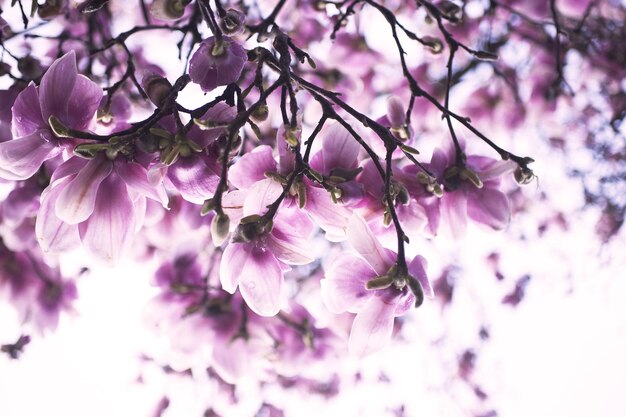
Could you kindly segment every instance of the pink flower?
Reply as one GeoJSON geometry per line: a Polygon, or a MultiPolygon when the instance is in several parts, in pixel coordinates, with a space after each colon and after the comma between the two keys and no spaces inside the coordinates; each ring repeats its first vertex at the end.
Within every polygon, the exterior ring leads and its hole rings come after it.
{"type": "MultiPolygon", "coordinates": [[[[468,217],[476,222],[487,226],[494,230],[502,230],[509,224],[511,212],[507,196],[499,190],[501,176],[514,170],[518,165],[512,161],[500,161],[486,157],[474,155],[467,156],[464,166],[457,168],[454,148],[450,147],[446,152],[436,148],[427,167],[434,175],[437,182],[443,186],[444,193],[440,199],[435,199],[432,193],[427,190],[428,186],[415,180],[408,184],[408,188],[411,195],[424,203],[429,217],[429,225],[432,232],[436,232],[441,216],[446,220],[454,237],[463,236],[466,230],[468,217]]],[[[412,175],[414,179],[419,168],[411,166],[404,169],[403,175],[412,175]]]]}
{"type": "Polygon", "coordinates": [[[65,126],[79,130],[86,130],[99,105],[103,93],[98,85],[77,72],[75,52],[71,51],[55,61],[45,73],[38,88],[32,83],[18,95],[13,106],[12,128],[14,132],[15,139],[0,143],[0,178],[19,180],[29,178],[39,169],[43,162],[60,154],[62,149],[57,146],[62,143],[53,133],[48,122],[50,117],[54,116],[65,126]]]}
{"type": "Polygon", "coordinates": [[[146,207],[145,196],[167,205],[167,199],[164,188],[149,184],[144,166],[134,162],[127,162],[119,157],[113,161],[100,154],[89,161],[74,157],[59,166],[52,177],[50,186],[43,192],[39,214],[36,223],[36,234],[44,251],[61,252],[74,248],[81,241],[86,249],[99,258],[113,264],[129,249],[134,234],[141,226],[146,207]]]}
{"type": "Polygon", "coordinates": [[[251,310],[262,316],[275,316],[280,309],[284,269],[288,269],[287,265],[302,265],[312,262],[308,249],[307,238],[301,230],[310,230],[305,216],[291,216],[288,222],[282,213],[271,219],[260,217],[282,192],[282,187],[275,181],[267,179],[255,183],[248,192],[243,205],[243,217],[250,220],[239,225],[233,234],[231,241],[223,253],[220,268],[220,278],[223,290],[233,294],[238,286],[242,296],[251,310]]]}
{"type": "Polygon", "coordinates": [[[204,92],[210,91],[219,86],[230,84],[238,80],[241,74],[244,65],[247,60],[247,53],[240,43],[228,37],[223,37],[219,44],[213,36],[201,42],[199,49],[194,54],[190,60],[189,67],[189,74],[193,82],[199,84],[204,92]]]}
{"type": "MultiPolygon", "coordinates": [[[[391,337],[395,317],[405,314],[415,301],[415,297],[406,285],[397,285],[395,281],[384,289],[367,289],[366,286],[370,280],[387,276],[393,278],[396,254],[382,247],[362,218],[355,214],[350,220],[347,231],[350,244],[361,256],[343,255],[335,259],[326,272],[325,278],[321,280],[322,295],[325,305],[334,313],[339,314],[347,311],[356,314],[350,333],[349,349],[352,354],[364,356],[381,349],[391,337]]],[[[425,271],[427,264],[423,257],[417,256],[408,264],[408,273],[418,282],[425,296],[433,297],[433,291],[425,271]]]]}

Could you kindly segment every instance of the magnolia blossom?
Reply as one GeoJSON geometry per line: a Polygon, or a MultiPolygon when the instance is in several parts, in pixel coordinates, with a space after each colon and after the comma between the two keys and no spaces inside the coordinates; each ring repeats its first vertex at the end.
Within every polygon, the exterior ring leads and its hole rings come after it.
{"type": "Polygon", "coordinates": [[[494,230],[502,230],[509,224],[511,213],[510,204],[506,194],[500,191],[502,175],[515,171],[517,164],[512,161],[499,161],[485,156],[469,155],[462,166],[456,166],[456,154],[453,147],[448,147],[447,150],[435,149],[430,163],[425,165],[434,177],[426,176],[417,166],[406,166],[399,175],[403,178],[410,195],[422,204],[428,217],[429,230],[435,235],[442,218],[448,223],[452,237],[459,237],[464,235],[469,218],[494,230]],[[442,186],[443,194],[433,189],[442,186]],[[439,193],[440,199],[434,195],[439,193]]]}
{"type": "MultiPolygon", "coordinates": [[[[416,298],[406,285],[399,289],[393,284],[383,289],[367,289],[366,285],[371,279],[392,275],[397,255],[391,251],[383,248],[365,222],[360,216],[354,215],[350,220],[347,230],[348,238],[351,245],[361,257],[348,254],[337,257],[326,271],[325,277],[321,282],[323,300],[328,308],[334,313],[339,314],[344,312],[357,313],[350,332],[349,349],[352,354],[363,356],[370,354],[382,348],[389,340],[393,331],[394,317],[404,315],[415,302],[416,298]]],[[[426,259],[417,255],[408,265],[408,273],[418,281],[424,294],[429,297],[433,297],[433,291],[425,271],[427,266],[426,259]]]]}
{"type": "Polygon", "coordinates": [[[91,121],[100,103],[102,91],[98,85],[77,72],[75,52],[71,51],[55,61],[45,73],[38,88],[32,82],[17,97],[12,109],[12,127],[15,139],[0,143],[0,178],[19,180],[29,178],[38,170],[43,162],[60,154],[62,150],[59,145],[72,145],[71,140],[57,138],[50,127],[49,120],[52,115],[64,126],[78,130],[85,130],[91,121]]]}
{"type": "Polygon", "coordinates": [[[141,227],[146,207],[145,196],[167,205],[167,197],[162,186],[155,186],[149,182],[145,168],[136,162],[127,162],[121,156],[112,161],[102,153],[90,160],[73,157],[58,167],[52,177],[50,186],[42,194],[41,206],[36,224],[37,237],[44,251],[62,252],[74,247],[80,242],[94,255],[110,263],[115,263],[130,247],[134,233],[141,227]]]}
{"type": "Polygon", "coordinates": [[[262,316],[275,316],[281,308],[281,291],[283,283],[283,272],[289,269],[288,265],[303,265],[313,261],[306,240],[311,230],[311,224],[307,217],[295,212],[288,214],[280,213],[270,220],[259,216],[267,211],[267,206],[277,200],[282,192],[282,187],[275,181],[268,179],[254,183],[243,202],[243,216],[250,221],[240,224],[234,233],[229,244],[224,251],[220,266],[220,278],[223,289],[232,294],[239,287],[242,296],[251,310],[262,316]]]}
{"type": "Polygon", "coordinates": [[[230,84],[238,80],[241,74],[244,65],[247,60],[247,53],[240,43],[228,37],[224,37],[218,42],[215,37],[210,37],[201,43],[199,48],[190,59],[189,66],[189,74],[193,82],[199,84],[203,91],[207,92],[212,90],[219,86],[230,84]]]}

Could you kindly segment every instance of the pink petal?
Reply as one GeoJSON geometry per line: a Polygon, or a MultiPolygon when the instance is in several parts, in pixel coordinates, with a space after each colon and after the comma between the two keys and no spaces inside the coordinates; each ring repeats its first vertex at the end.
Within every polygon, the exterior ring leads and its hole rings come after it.
{"type": "Polygon", "coordinates": [[[495,230],[502,230],[509,224],[511,212],[509,201],[505,194],[493,188],[482,188],[484,189],[474,190],[468,194],[467,211],[468,216],[475,221],[488,226],[495,230]]]}
{"type": "Polygon", "coordinates": [[[66,177],[72,176],[76,174],[87,165],[89,161],[83,158],[79,157],[72,157],[64,162],[56,168],[52,174],[50,182],[53,183],[57,181],[66,177]]]}
{"type": "Polygon", "coordinates": [[[161,203],[164,208],[167,208],[168,204],[168,198],[165,190],[162,184],[157,185],[159,186],[152,185],[148,178],[148,171],[141,165],[135,162],[114,161],[114,169],[126,184],[130,188],[146,197],[150,198],[161,203]]]}
{"type": "Polygon", "coordinates": [[[41,166],[43,162],[59,154],[62,150],[56,147],[51,143],[42,138],[42,135],[49,134],[49,131],[38,130],[30,135],[0,143],[0,178],[11,180],[23,180],[29,178],[37,172],[41,166]]]}
{"type": "Polygon", "coordinates": [[[48,125],[43,119],[41,113],[39,97],[35,85],[31,82],[17,97],[12,108],[12,125],[16,137],[29,135],[42,128],[46,128],[48,125]]]}
{"type": "Polygon", "coordinates": [[[71,51],[58,59],[51,65],[42,78],[39,89],[39,95],[43,120],[47,122],[51,115],[55,115],[62,123],[68,123],[69,119],[69,110],[70,98],[72,94],[77,77],[77,70],[75,52],[71,51]]]}
{"type": "Polygon", "coordinates": [[[76,224],[85,221],[93,213],[100,184],[111,174],[113,167],[112,162],[104,157],[96,157],[88,162],[85,166],[70,182],[63,190],[59,196],[55,208],[55,214],[62,220],[70,224],[76,224]]]}
{"type": "Polygon", "coordinates": [[[95,83],[88,78],[82,75],[77,75],[74,86],[67,105],[68,111],[66,119],[61,119],[61,116],[57,116],[71,127],[80,130],[86,129],[90,123],[100,104],[103,94],[102,89],[95,83]]]}
{"type": "Polygon", "coordinates": [[[231,243],[224,252],[220,266],[220,277],[223,289],[233,294],[238,282],[242,297],[252,311],[259,315],[268,317],[276,315],[280,309],[280,298],[283,279],[283,274],[280,264],[271,251],[264,247],[251,243],[231,243]]]}
{"type": "Polygon", "coordinates": [[[333,123],[325,133],[322,143],[322,147],[324,167],[324,173],[329,173],[334,168],[356,168],[358,162],[357,160],[360,149],[360,145],[358,143],[345,128],[338,123],[333,123]]]}
{"type": "Polygon", "coordinates": [[[305,209],[311,216],[317,225],[324,230],[332,241],[340,241],[345,239],[345,231],[352,212],[339,204],[334,203],[331,198],[329,192],[324,189],[311,186],[307,186],[306,191],[307,199],[305,209]]]}
{"type": "Polygon", "coordinates": [[[467,224],[467,197],[462,189],[456,191],[445,193],[440,204],[441,211],[448,223],[452,237],[459,238],[465,235],[467,224]]]}
{"type": "Polygon", "coordinates": [[[349,340],[349,350],[351,354],[361,357],[368,355],[377,351],[384,347],[389,341],[393,332],[395,303],[395,299],[388,300],[387,297],[375,296],[370,298],[362,310],[357,314],[352,325],[349,340]]]}
{"type": "Polygon", "coordinates": [[[35,232],[40,245],[44,252],[59,253],[67,252],[81,245],[77,226],[68,224],[60,220],[54,213],[54,208],[57,200],[61,192],[67,184],[66,180],[54,186],[50,186],[43,191],[41,198],[41,204],[35,225],[35,232]]]}
{"type": "Polygon", "coordinates": [[[116,176],[110,175],[101,184],[98,191],[93,212],[86,221],[79,224],[79,231],[81,240],[85,248],[94,255],[110,264],[115,264],[121,256],[129,251],[135,230],[135,218],[133,204],[128,194],[126,186],[123,181],[116,176]]]}
{"type": "Polygon", "coordinates": [[[266,242],[268,249],[273,253],[276,258],[285,263],[293,265],[306,265],[314,260],[311,256],[310,244],[297,230],[286,223],[281,221],[275,217],[274,227],[266,242]]]}
{"type": "Polygon", "coordinates": [[[365,285],[367,281],[377,276],[376,272],[372,269],[370,265],[360,258],[348,255],[337,258],[331,265],[325,274],[325,278],[321,280],[322,299],[329,310],[335,314],[339,314],[347,311],[355,313],[361,310],[369,298],[375,294],[371,291],[366,289],[365,285]]]}
{"type": "Polygon", "coordinates": [[[185,200],[197,204],[201,204],[207,199],[213,196],[217,187],[219,182],[219,178],[213,170],[211,170],[201,158],[196,156],[185,158],[181,158],[174,164],[168,168],[168,177],[185,200]]]}
{"type": "Polygon", "coordinates": [[[257,214],[261,215],[267,212],[267,206],[277,200],[282,193],[283,189],[279,183],[271,179],[266,179],[257,182],[250,188],[244,203],[243,211],[243,215],[246,216],[257,214]]]}
{"type": "Polygon", "coordinates": [[[265,145],[261,145],[252,151],[242,156],[229,170],[228,179],[237,189],[247,189],[257,182],[266,179],[265,172],[277,172],[277,165],[273,156],[272,147],[265,145]]]}
{"type": "Polygon", "coordinates": [[[347,233],[348,239],[351,245],[372,267],[378,275],[385,275],[395,261],[381,245],[375,237],[366,223],[359,215],[353,214],[349,221],[347,228],[347,233]]]}

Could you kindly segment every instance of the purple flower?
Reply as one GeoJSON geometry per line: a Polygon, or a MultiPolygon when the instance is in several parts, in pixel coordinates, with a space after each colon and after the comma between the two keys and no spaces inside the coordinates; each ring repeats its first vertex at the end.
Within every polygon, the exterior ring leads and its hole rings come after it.
{"type": "MultiPolygon", "coordinates": [[[[327,307],[334,313],[339,314],[347,311],[357,314],[352,325],[349,341],[349,349],[352,354],[363,356],[370,354],[382,348],[389,340],[393,331],[394,317],[405,314],[415,301],[415,297],[405,284],[400,290],[395,284],[382,289],[366,289],[367,283],[374,279],[392,275],[396,258],[395,253],[382,247],[362,218],[355,214],[350,220],[347,230],[349,242],[361,256],[343,255],[335,259],[326,272],[325,278],[321,280],[322,296],[327,307]]],[[[433,297],[433,291],[425,271],[427,265],[424,257],[416,256],[408,265],[408,273],[417,280],[426,296],[433,297]]]]}
{"type": "Polygon", "coordinates": [[[216,42],[215,37],[210,37],[201,43],[199,49],[195,52],[190,61],[189,70],[189,74],[193,82],[199,84],[204,92],[212,91],[216,87],[229,84],[238,80],[241,74],[244,65],[247,60],[247,53],[240,43],[228,37],[223,37],[220,42],[216,42]]]}
{"type": "Polygon", "coordinates": [[[36,234],[44,251],[59,252],[69,250],[81,242],[89,252],[110,263],[115,263],[129,249],[134,235],[141,225],[146,207],[145,196],[167,205],[167,197],[163,188],[149,183],[146,169],[136,162],[126,162],[121,157],[113,161],[101,154],[88,161],[75,157],[60,165],[53,175],[50,186],[42,193],[41,206],[36,224],[36,234]]]}
{"type": "Polygon", "coordinates": [[[251,310],[262,316],[275,316],[280,309],[283,278],[283,271],[289,268],[285,265],[302,265],[312,262],[306,237],[301,231],[309,229],[306,217],[291,216],[288,223],[279,213],[273,220],[258,216],[266,211],[266,207],[277,199],[282,192],[282,187],[275,181],[267,179],[255,183],[249,190],[243,206],[243,217],[250,220],[238,226],[223,254],[220,267],[220,278],[223,289],[232,294],[239,287],[242,296],[251,310]]]}
{"type": "Polygon", "coordinates": [[[16,138],[0,144],[0,177],[13,180],[22,180],[30,177],[39,169],[43,162],[60,154],[61,150],[58,146],[61,141],[53,134],[48,121],[51,116],[56,117],[65,126],[79,130],[86,130],[100,103],[102,91],[98,85],[77,72],[75,53],[71,51],[55,61],[43,76],[39,88],[32,83],[16,97],[13,109],[12,129],[16,138]]]}
{"type": "MultiPolygon", "coordinates": [[[[494,230],[502,230],[508,225],[511,213],[510,206],[507,196],[499,190],[500,186],[500,178],[503,174],[512,172],[518,165],[511,161],[500,161],[486,157],[473,155],[467,156],[464,166],[460,167],[455,165],[455,149],[451,147],[445,152],[436,148],[427,167],[435,176],[436,181],[444,187],[443,197],[434,201],[430,200],[432,193],[427,191],[429,185],[415,181],[408,187],[411,195],[415,197],[420,201],[428,199],[427,210],[429,220],[431,231],[435,232],[441,216],[446,220],[454,237],[463,236],[466,230],[468,217],[476,222],[487,226],[494,230]]],[[[416,175],[417,167],[408,167],[403,173],[416,175]]]]}

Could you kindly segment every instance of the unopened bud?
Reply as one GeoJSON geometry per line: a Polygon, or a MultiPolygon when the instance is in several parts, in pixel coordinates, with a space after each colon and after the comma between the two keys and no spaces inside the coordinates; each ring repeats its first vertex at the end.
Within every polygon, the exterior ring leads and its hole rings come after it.
{"type": "Polygon", "coordinates": [[[192,0],[154,0],[150,8],[151,14],[155,17],[162,20],[175,20],[180,19],[183,15],[186,7],[192,0]]]}
{"type": "Polygon", "coordinates": [[[18,70],[22,73],[23,77],[29,80],[35,80],[41,77],[44,71],[39,61],[29,55],[19,59],[17,66],[18,70]]]}
{"type": "Polygon", "coordinates": [[[267,104],[263,103],[258,106],[255,109],[251,116],[252,119],[257,122],[262,122],[266,120],[267,120],[269,113],[269,108],[267,104]]]}
{"type": "Polygon", "coordinates": [[[297,135],[297,130],[292,128],[287,128],[289,129],[285,129],[285,139],[288,145],[294,148],[298,146],[299,141],[297,135]]]}
{"type": "Polygon", "coordinates": [[[49,19],[54,17],[63,13],[63,7],[65,2],[61,0],[47,0],[42,4],[38,5],[37,11],[39,16],[43,19],[49,19]]]}
{"type": "Polygon", "coordinates": [[[514,172],[514,177],[516,182],[521,185],[526,185],[530,183],[535,177],[534,172],[530,169],[526,167],[521,167],[520,165],[514,172]]]}
{"type": "Polygon", "coordinates": [[[217,247],[222,245],[228,236],[230,224],[229,216],[224,213],[218,213],[213,217],[211,225],[211,236],[213,244],[217,247]]]}
{"type": "Polygon", "coordinates": [[[166,99],[172,90],[172,86],[170,82],[165,78],[157,74],[151,74],[146,76],[142,80],[142,85],[150,100],[155,106],[159,107],[163,106],[166,99]]]}
{"type": "Polygon", "coordinates": [[[448,0],[444,0],[437,3],[436,6],[447,19],[452,22],[459,22],[462,18],[463,12],[462,8],[453,2],[448,0]]]}
{"type": "Polygon", "coordinates": [[[241,32],[244,26],[245,19],[245,15],[239,11],[231,8],[227,11],[225,16],[220,20],[220,26],[223,32],[228,35],[233,35],[241,32]]]}
{"type": "Polygon", "coordinates": [[[441,53],[443,50],[443,44],[441,40],[435,37],[429,36],[425,36],[421,38],[422,44],[430,49],[432,53],[437,54],[441,53]]]}
{"type": "MultiPolygon", "coordinates": [[[[498,55],[490,52],[484,51],[475,51],[473,54],[476,58],[485,61],[495,61],[499,59],[498,55]]],[[[505,159],[507,158],[502,158],[505,159]]]]}
{"type": "Polygon", "coordinates": [[[405,113],[404,106],[401,100],[396,96],[390,96],[387,100],[387,117],[390,123],[391,127],[397,129],[403,127],[405,122],[405,113]]]}

